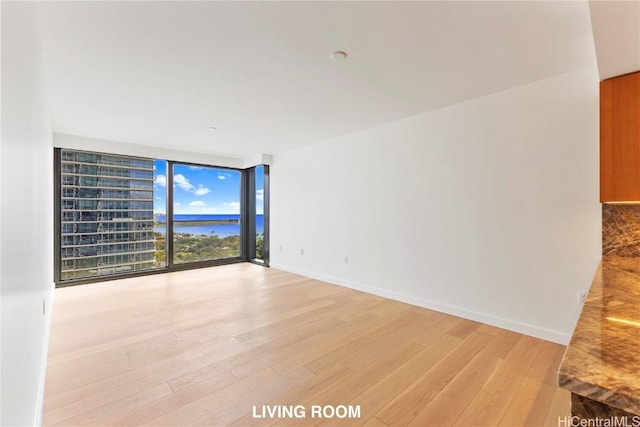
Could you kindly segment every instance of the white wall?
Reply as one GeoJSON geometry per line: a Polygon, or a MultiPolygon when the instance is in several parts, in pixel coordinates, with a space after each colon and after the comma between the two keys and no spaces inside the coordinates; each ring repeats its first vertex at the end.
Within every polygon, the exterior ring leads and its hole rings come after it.
{"type": "Polygon", "coordinates": [[[38,6],[32,2],[3,2],[1,3],[2,101],[2,117],[0,173],[0,243],[1,321],[1,407],[0,424],[4,426],[15,425],[34,425],[39,424],[50,319],[49,310],[53,286],[53,180],[51,131],[45,106],[41,59],[38,6]],[[43,316],[43,301],[47,311],[43,316]]]}
{"type": "Polygon", "coordinates": [[[244,158],[237,158],[169,149],[161,147],[155,147],[87,137],[57,133],[54,136],[54,146],[60,148],[74,149],[144,157],[203,164],[236,168],[244,168],[244,158]]]}
{"type": "Polygon", "coordinates": [[[594,66],[282,154],[275,156],[271,171],[271,266],[276,267],[566,344],[579,313],[576,293],[589,287],[600,257],[600,211],[598,196],[598,73],[594,66]]]}

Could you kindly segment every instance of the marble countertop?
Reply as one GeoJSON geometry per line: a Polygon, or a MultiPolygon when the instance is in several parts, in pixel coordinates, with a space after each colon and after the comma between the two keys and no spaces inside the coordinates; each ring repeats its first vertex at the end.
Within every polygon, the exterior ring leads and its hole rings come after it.
{"type": "Polygon", "coordinates": [[[603,257],[594,279],[586,301],[560,367],[558,375],[560,387],[582,396],[634,414],[640,414],[640,258],[603,257]]]}

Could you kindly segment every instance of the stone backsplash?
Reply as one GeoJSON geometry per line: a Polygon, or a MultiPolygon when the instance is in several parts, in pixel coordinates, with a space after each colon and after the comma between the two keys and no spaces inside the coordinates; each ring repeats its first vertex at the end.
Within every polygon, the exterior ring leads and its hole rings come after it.
{"type": "Polygon", "coordinates": [[[602,248],[603,256],[640,257],[640,205],[624,204],[602,204],[602,248]]]}

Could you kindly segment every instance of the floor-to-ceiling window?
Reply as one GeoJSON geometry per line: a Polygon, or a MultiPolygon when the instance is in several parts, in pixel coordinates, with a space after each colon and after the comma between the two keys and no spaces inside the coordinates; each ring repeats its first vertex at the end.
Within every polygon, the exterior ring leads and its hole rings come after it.
{"type": "Polygon", "coordinates": [[[61,149],[59,165],[60,169],[58,178],[59,186],[59,277],[61,281],[148,270],[159,267],[154,258],[153,211],[153,162],[147,159],[61,149]]]}
{"type": "Polygon", "coordinates": [[[172,164],[173,170],[173,264],[241,257],[241,172],[237,170],[182,164],[172,164]]]}
{"type": "Polygon", "coordinates": [[[255,222],[256,250],[255,259],[263,261],[264,259],[264,165],[260,165],[255,168],[255,174],[254,178],[255,182],[255,222]]]}
{"type": "Polygon", "coordinates": [[[163,267],[168,266],[167,250],[168,252],[167,241],[167,225],[166,221],[167,203],[167,160],[154,159],[153,164],[154,175],[153,198],[154,228],[155,247],[154,258],[157,264],[163,267]]]}
{"type": "Polygon", "coordinates": [[[55,281],[60,285],[79,283],[118,276],[243,261],[255,261],[268,265],[268,166],[258,166],[244,170],[174,162],[169,160],[154,159],[63,149],[56,149],[56,256],[55,281]]]}
{"type": "Polygon", "coordinates": [[[250,219],[248,222],[248,241],[247,245],[248,253],[248,257],[251,261],[268,265],[269,259],[268,243],[269,239],[269,168],[267,165],[259,165],[247,170],[247,178],[248,182],[247,189],[248,193],[247,202],[248,207],[247,212],[250,219]]]}

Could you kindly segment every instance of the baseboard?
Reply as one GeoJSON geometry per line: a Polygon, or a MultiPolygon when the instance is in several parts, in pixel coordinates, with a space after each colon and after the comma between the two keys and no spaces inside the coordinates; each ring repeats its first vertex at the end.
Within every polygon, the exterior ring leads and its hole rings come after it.
{"type": "Polygon", "coordinates": [[[352,281],[278,264],[271,263],[270,268],[281,270],[319,280],[333,284],[402,302],[451,315],[486,324],[563,345],[567,345],[570,339],[570,334],[538,327],[502,317],[454,306],[425,298],[408,295],[352,281]]]}
{"type": "Polygon", "coordinates": [[[55,283],[52,283],[49,294],[46,298],[47,301],[45,305],[46,309],[45,316],[45,347],[42,356],[40,370],[38,392],[36,410],[37,411],[34,417],[34,426],[42,426],[42,421],[43,409],[45,385],[47,367],[48,353],[51,327],[53,300],[53,291],[55,288],[55,283]]]}

